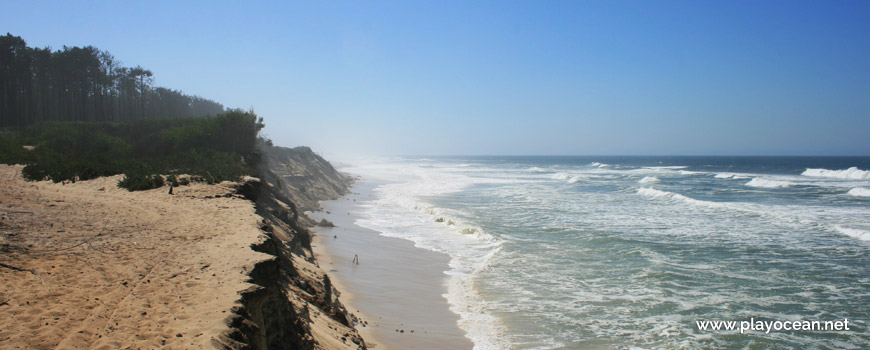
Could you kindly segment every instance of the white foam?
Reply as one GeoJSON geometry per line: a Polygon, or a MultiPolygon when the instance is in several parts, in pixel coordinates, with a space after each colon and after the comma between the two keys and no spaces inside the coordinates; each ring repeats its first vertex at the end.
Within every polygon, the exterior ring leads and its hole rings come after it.
{"type": "Polygon", "coordinates": [[[833,227],[839,232],[848,236],[861,240],[866,241],[870,241],[870,231],[844,227],[839,225],[833,227]]]}
{"type": "Polygon", "coordinates": [[[476,349],[500,349],[508,347],[503,336],[504,328],[499,319],[484,308],[485,303],[474,286],[475,276],[499,250],[502,242],[486,232],[483,228],[462,219],[466,214],[447,208],[436,207],[423,198],[461,191],[476,183],[507,182],[500,179],[463,175],[467,168],[422,168],[406,163],[392,163],[383,165],[366,164],[364,168],[356,168],[375,179],[388,179],[392,182],[378,186],[373,192],[375,199],[357,204],[362,211],[354,224],[378,231],[384,236],[406,239],[412,241],[417,247],[446,254],[450,256],[446,297],[452,311],[460,315],[458,326],[467,332],[467,337],[473,341],[476,349]]]}
{"type": "Polygon", "coordinates": [[[552,179],[557,180],[567,180],[567,183],[576,183],[581,181],[585,178],[581,176],[568,173],[561,172],[555,174],[551,176],[552,179]]]}
{"type": "Polygon", "coordinates": [[[638,181],[638,183],[642,184],[655,183],[660,181],[661,180],[656,177],[652,176],[647,176],[638,181]]]}
{"type": "Polygon", "coordinates": [[[667,199],[680,201],[691,204],[714,208],[722,206],[720,203],[699,200],[676,193],[658,190],[651,187],[642,187],[637,190],[637,193],[650,198],[667,199]]]}
{"type": "Polygon", "coordinates": [[[665,191],[658,190],[654,188],[650,187],[640,187],[637,192],[642,195],[653,198],[671,198],[674,196],[679,195],[674,193],[665,191]]]}
{"type": "Polygon", "coordinates": [[[383,186],[374,192],[380,196],[356,221],[357,225],[377,230],[384,236],[402,238],[412,241],[418,247],[450,255],[450,270],[445,272],[449,276],[446,297],[452,311],[460,315],[459,327],[465,330],[477,349],[501,349],[506,347],[503,338],[504,328],[499,319],[487,311],[481,295],[474,287],[474,278],[477,272],[489,265],[490,260],[499,250],[501,242],[477,226],[463,221],[449,209],[434,207],[422,202],[417,202],[411,207],[404,206],[415,199],[403,197],[412,193],[402,191],[405,184],[392,184],[383,186]]]}
{"type": "Polygon", "coordinates": [[[851,196],[862,197],[870,197],[870,188],[866,188],[856,187],[857,188],[852,188],[847,194],[851,196]]]}
{"type": "MultiPolygon", "coordinates": [[[[448,292],[445,296],[452,311],[460,315],[458,326],[467,332],[466,336],[474,343],[474,349],[503,349],[510,346],[503,335],[506,331],[500,319],[490,314],[485,308],[485,304],[482,297],[473,286],[473,280],[467,277],[453,275],[448,282],[448,292]]],[[[495,249],[486,257],[485,261],[489,261],[500,249],[495,249]]],[[[487,265],[482,263],[475,271],[479,271],[487,265]]]]}
{"type": "Polygon", "coordinates": [[[713,177],[723,179],[747,179],[751,177],[749,176],[740,174],[732,173],[718,173],[713,177]]]}
{"type": "Polygon", "coordinates": [[[532,167],[528,169],[528,171],[533,172],[542,173],[551,172],[551,170],[546,169],[538,167],[532,167]]]}
{"type": "Polygon", "coordinates": [[[751,180],[745,184],[746,186],[764,188],[785,188],[794,185],[794,183],[786,181],[766,179],[760,177],[756,177],[751,180]]]}
{"type": "Polygon", "coordinates": [[[675,170],[688,168],[688,166],[648,166],[650,167],[645,167],[643,168],[660,171],[663,170],[675,170]]]}
{"type": "Polygon", "coordinates": [[[591,166],[600,168],[609,167],[610,165],[598,162],[593,162],[589,165],[591,166]]]}
{"type": "Polygon", "coordinates": [[[557,180],[567,180],[574,176],[573,175],[568,173],[560,172],[561,173],[557,173],[552,176],[552,179],[557,180]]]}
{"type": "Polygon", "coordinates": [[[808,168],[800,175],[812,177],[820,177],[840,179],[863,180],[870,180],[870,171],[860,169],[856,167],[851,167],[844,170],[833,170],[817,168],[808,168]]]}

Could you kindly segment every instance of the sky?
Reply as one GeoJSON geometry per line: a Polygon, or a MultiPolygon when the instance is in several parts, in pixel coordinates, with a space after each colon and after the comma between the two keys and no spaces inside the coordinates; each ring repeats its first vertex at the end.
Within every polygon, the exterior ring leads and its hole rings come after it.
{"type": "Polygon", "coordinates": [[[263,134],[282,146],[306,145],[326,156],[383,155],[870,155],[870,1],[668,1],[199,1],[0,1],[0,32],[18,35],[34,47],[93,46],[110,52],[126,66],[141,66],[153,71],[155,84],[211,99],[233,108],[252,109],[266,120],[263,134]]]}

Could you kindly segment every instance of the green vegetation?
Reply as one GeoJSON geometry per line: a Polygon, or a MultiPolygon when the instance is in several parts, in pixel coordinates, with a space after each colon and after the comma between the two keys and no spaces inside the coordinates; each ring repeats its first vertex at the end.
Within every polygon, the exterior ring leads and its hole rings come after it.
{"type": "Polygon", "coordinates": [[[162,187],[165,183],[163,178],[161,175],[153,174],[149,174],[146,172],[131,171],[130,173],[125,175],[123,179],[119,181],[118,186],[128,189],[130,191],[145,190],[162,187]]]}
{"type": "Polygon", "coordinates": [[[174,186],[187,184],[190,180],[213,182],[236,180],[241,176],[252,173],[259,156],[255,148],[258,133],[264,125],[253,112],[227,111],[219,103],[165,88],[152,86],[152,72],[141,67],[124,68],[111,54],[92,47],[65,47],[59,51],[28,47],[22,38],[8,34],[0,37],[0,127],[17,128],[0,133],[0,163],[25,164],[22,174],[28,180],[74,181],[125,173],[118,185],[132,191],[161,187],[167,182],[174,186]],[[180,179],[175,174],[191,174],[180,179]]]}
{"type": "MultiPolygon", "coordinates": [[[[211,183],[227,180],[236,180],[243,175],[252,174],[259,155],[256,150],[257,137],[264,124],[254,113],[235,110],[214,117],[170,119],[142,119],[124,123],[48,122],[34,124],[16,133],[0,136],[0,163],[27,164],[22,173],[29,180],[75,181],[123,173],[127,176],[118,185],[131,190],[141,190],[163,186],[165,179],[159,175],[191,174],[193,179],[211,183]],[[34,146],[33,151],[24,150],[23,145],[34,146]]],[[[170,176],[170,184],[185,183],[189,179],[170,176]]]]}
{"type": "Polygon", "coordinates": [[[219,103],[196,96],[188,96],[179,91],[153,86],[152,72],[142,67],[123,67],[109,52],[100,50],[92,46],[82,47],[65,47],[61,50],[53,51],[49,48],[38,48],[28,47],[22,38],[8,34],[0,37],[0,127],[24,127],[38,122],[53,121],[121,122],[147,118],[175,118],[214,115],[225,112],[224,107],[219,103]]]}
{"type": "Polygon", "coordinates": [[[29,152],[23,148],[23,145],[8,135],[0,134],[0,163],[11,164],[26,164],[29,157],[29,152]]]}

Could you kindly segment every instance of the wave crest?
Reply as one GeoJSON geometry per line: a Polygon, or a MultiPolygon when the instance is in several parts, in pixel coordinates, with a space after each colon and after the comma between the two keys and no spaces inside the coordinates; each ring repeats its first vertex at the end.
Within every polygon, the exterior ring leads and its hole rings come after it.
{"type": "Polygon", "coordinates": [[[764,188],[787,188],[795,184],[787,181],[773,180],[756,177],[751,180],[745,184],[746,186],[764,188]]]}
{"type": "Polygon", "coordinates": [[[870,180],[870,171],[860,169],[856,167],[851,167],[844,170],[833,170],[818,168],[808,168],[800,175],[812,177],[821,177],[839,179],[862,180],[870,180]]]}
{"type": "Polygon", "coordinates": [[[675,170],[688,168],[688,166],[647,166],[642,168],[652,170],[658,171],[675,170]]]}
{"type": "Polygon", "coordinates": [[[866,188],[856,187],[857,188],[852,188],[847,194],[851,196],[862,197],[870,197],[870,188],[866,188]]]}
{"type": "Polygon", "coordinates": [[[719,173],[714,176],[714,178],[727,179],[747,179],[751,177],[749,176],[734,173],[719,173]]]}
{"type": "Polygon", "coordinates": [[[839,232],[845,235],[865,241],[870,241],[870,231],[868,231],[857,229],[844,227],[837,225],[833,227],[839,232]]]}
{"type": "Polygon", "coordinates": [[[658,190],[651,187],[642,187],[637,190],[638,194],[651,198],[676,200],[695,205],[713,208],[723,207],[721,203],[699,200],[676,193],[658,190]]]}
{"type": "Polygon", "coordinates": [[[655,183],[660,181],[657,177],[651,176],[647,176],[638,181],[638,183],[643,184],[651,183],[655,183]]]}
{"type": "Polygon", "coordinates": [[[584,179],[583,178],[583,177],[562,172],[560,173],[553,174],[551,178],[555,180],[567,180],[567,183],[576,183],[584,179]]]}

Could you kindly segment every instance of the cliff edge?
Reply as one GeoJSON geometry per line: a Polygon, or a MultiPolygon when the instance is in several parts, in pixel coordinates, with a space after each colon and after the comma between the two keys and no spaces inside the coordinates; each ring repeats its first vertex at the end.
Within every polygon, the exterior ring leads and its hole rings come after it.
{"type": "MultiPolygon", "coordinates": [[[[315,153],[308,147],[287,148],[271,146],[262,143],[257,147],[261,154],[261,166],[259,170],[261,178],[296,206],[300,213],[320,210],[320,201],[337,199],[348,193],[350,185],[354,182],[352,178],[339,172],[327,161],[315,153]]],[[[304,215],[300,215],[300,219],[306,226],[313,226],[311,219],[304,215]]]]}
{"type": "Polygon", "coordinates": [[[343,307],[326,273],[318,267],[311,251],[311,237],[296,201],[307,207],[319,199],[333,198],[347,191],[348,179],[334,170],[326,161],[306,149],[278,150],[295,172],[273,171],[266,165],[260,169],[262,180],[248,177],[244,181],[213,184],[195,183],[174,188],[171,195],[166,187],[132,193],[117,187],[120,175],[73,183],[29,182],[21,179],[22,166],[0,165],[0,176],[5,184],[0,189],[0,343],[13,348],[91,348],[95,349],[138,348],[311,349],[366,349],[365,343],[353,326],[354,316],[343,307]]]}
{"type": "Polygon", "coordinates": [[[330,164],[307,147],[287,148],[262,145],[263,157],[259,171],[262,180],[249,180],[238,191],[256,203],[257,214],[263,217],[261,228],[267,238],[252,249],[275,257],[257,265],[251,273],[252,281],[257,286],[242,293],[242,307],[235,311],[236,316],[231,322],[232,330],[221,337],[220,343],[224,348],[289,349],[339,349],[343,348],[366,349],[365,343],[353,326],[355,316],[348,312],[338,299],[338,293],[324,271],[317,265],[311,247],[312,233],[306,226],[311,226],[311,221],[301,211],[319,207],[318,201],[338,198],[347,192],[352,180],[335,170],[330,164]]]}

